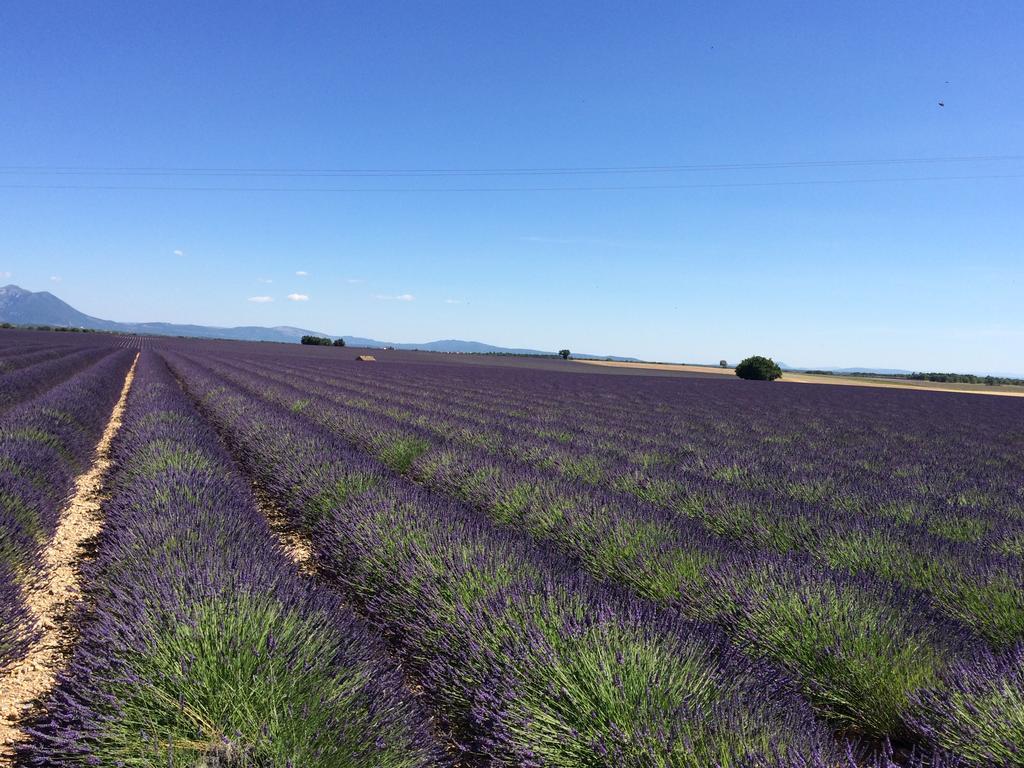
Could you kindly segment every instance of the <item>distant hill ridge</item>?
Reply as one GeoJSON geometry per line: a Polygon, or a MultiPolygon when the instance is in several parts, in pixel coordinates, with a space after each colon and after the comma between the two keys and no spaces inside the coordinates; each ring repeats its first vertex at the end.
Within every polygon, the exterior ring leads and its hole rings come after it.
{"type": "MultiPolygon", "coordinates": [[[[303,335],[338,337],[332,334],[289,326],[262,327],[258,326],[223,327],[157,322],[118,322],[94,317],[81,312],[48,291],[33,292],[12,284],[0,288],[0,321],[21,325],[42,325],[83,328],[122,333],[195,337],[250,341],[263,341],[297,343],[303,335]]],[[[350,346],[446,352],[536,355],[553,355],[555,352],[532,349],[500,347],[479,342],[450,339],[419,343],[385,342],[363,337],[342,336],[350,346]]],[[[637,358],[631,358],[575,353],[574,357],[581,358],[636,362],[637,358]]]]}

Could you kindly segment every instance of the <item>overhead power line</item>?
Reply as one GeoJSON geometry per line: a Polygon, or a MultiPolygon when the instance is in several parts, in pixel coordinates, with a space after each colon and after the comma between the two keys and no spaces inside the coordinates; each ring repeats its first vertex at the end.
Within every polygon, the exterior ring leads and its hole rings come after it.
{"type": "Polygon", "coordinates": [[[658,174],[799,169],[904,166],[991,162],[1014,162],[1024,160],[1024,155],[980,155],[909,158],[817,160],[744,163],[705,163],[615,166],[486,168],[253,168],[231,167],[56,166],[0,166],[0,174],[26,176],[39,175],[102,176],[167,176],[302,177],[434,177],[619,175],[658,174]]]}
{"type": "Polygon", "coordinates": [[[1024,179],[1024,174],[980,174],[973,175],[794,180],[778,181],[666,184],[597,185],[581,186],[500,186],[478,187],[314,187],[220,186],[77,184],[0,184],[0,189],[25,190],[80,190],[125,191],[210,192],[227,193],[492,193],[603,191],[633,191],[744,188],[831,185],[994,180],[1024,179]]]}

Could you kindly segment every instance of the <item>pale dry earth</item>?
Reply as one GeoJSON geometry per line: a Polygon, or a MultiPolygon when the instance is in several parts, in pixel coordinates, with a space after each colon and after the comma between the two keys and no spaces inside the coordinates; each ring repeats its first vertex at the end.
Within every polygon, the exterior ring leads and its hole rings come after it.
{"type": "Polygon", "coordinates": [[[20,720],[53,685],[58,671],[66,660],[74,641],[75,631],[68,620],[82,595],[80,564],[85,554],[84,548],[100,532],[102,525],[101,509],[103,481],[111,463],[110,446],[120,427],[127,397],[131,387],[138,358],[137,353],[124,381],[120,397],[97,445],[94,462],[87,471],[76,478],[73,496],[61,513],[54,537],[43,553],[42,568],[25,591],[26,603],[41,633],[23,659],[6,669],[0,677],[0,766],[12,765],[12,748],[23,735],[19,727],[20,720]]]}
{"type": "Polygon", "coordinates": [[[316,570],[313,560],[313,553],[307,538],[301,533],[293,529],[288,523],[286,516],[267,495],[254,485],[253,492],[259,508],[266,518],[282,549],[303,576],[310,577],[315,575],[316,570]]]}
{"type": "MultiPolygon", "coordinates": [[[[895,379],[878,379],[832,375],[807,374],[786,371],[781,381],[790,383],[821,384],[928,391],[1015,397],[1024,397],[1024,388],[918,381],[895,379]]],[[[593,360],[577,360],[574,362],[590,365],[663,371],[676,371],[682,373],[717,374],[734,378],[736,372],[731,368],[723,368],[712,366],[660,363],[646,363],[593,360]]]]}

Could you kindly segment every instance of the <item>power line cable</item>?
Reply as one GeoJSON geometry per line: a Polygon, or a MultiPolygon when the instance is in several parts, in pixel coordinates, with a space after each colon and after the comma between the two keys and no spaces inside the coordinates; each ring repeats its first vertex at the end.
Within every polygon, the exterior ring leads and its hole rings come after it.
{"type": "Polygon", "coordinates": [[[73,190],[128,191],[208,192],[231,193],[505,193],[528,192],[640,191],[743,188],[894,183],[1024,179],[1024,174],[991,174],[981,175],[898,177],[742,182],[630,185],[481,187],[247,187],[156,185],[56,184],[0,184],[0,189],[23,190],[73,190]]]}
{"type": "Polygon", "coordinates": [[[991,162],[1014,162],[1024,160],[1024,155],[977,155],[940,157],[734,163],[577,167],[467,168],[394,168],[390,169],[358,168],[287,168],[88,166],[0,166],[0,174],[9,175],[215,176],[268,177],[399,177],[442,176],[464,177],[477,176],[612,175],[799,169],[881,166],[903,166],[958,163],[991,162]]]}

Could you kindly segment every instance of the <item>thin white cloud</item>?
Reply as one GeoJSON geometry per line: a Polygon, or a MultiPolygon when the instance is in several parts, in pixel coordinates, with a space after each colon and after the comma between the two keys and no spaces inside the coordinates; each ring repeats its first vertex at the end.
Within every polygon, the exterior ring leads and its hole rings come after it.
{"type": "Polygon", "coordinates": [[[0,278],[7,279],[5,278],[9,278],[12,276],[12,272],[8,271],[0,271],[0,278]]]}
{"type": "Polygon", "coordinates": [[[365,280],[360,278],[348,278],[347,277],[346,282],[350,284],[360,284],[365,282],[365,280]]]}
{"type": "Polygon", "coordinates": [[[49,280],[52,282],[61,282],[62,278],[61,277],[57,275],[52,275],[54,276],[50,276],[49,280]]]}
{"type": "Polygon", "coordinates": [[[300,277],[304,277],[308,276],[308,272],[303,270],[299,270],[295,272],[295,275],[300,277]]]}
{"type": "Polygon", "coordinates": [[[309,296],[305,294],[296,293],[292,293],[287,296],[287,300],[294,301],[309,301],[309,296]]]}
{"type": "Polygon", "coordinates": [[[379,300],[392,300],[397,301],[410,302],[415,300],[415,296],[407,293],[406,294],[394,295],[388,295],[378,294],[373,297],[379,300]]]}
{"type": "Polygon", "coordinates": [[[248,301],[254,303],[269,303],[273,301],[273,298],[270,296],[254,296],[248,298],[248,301]]]}
{"type": "Polygon", "coordinates": [[[176,249],[172,251],[175,256],[181,257],[185,255],[182,249],[176,249]]]}
{"type": "Polygon", "coordinates": [[[273,282],[272,279],[268,278],[257,278],[257,281],[264,284],[270,284],[273,282]]]}
{"type": "Polygon", "coordinates": [[[458,305],[464,304],[468,303],[464,300],[450,298],[444,299],[444,303],[452,305],[458,305]]]}

